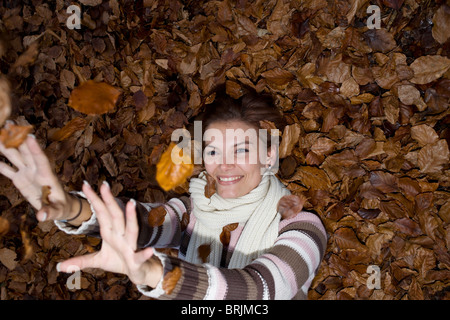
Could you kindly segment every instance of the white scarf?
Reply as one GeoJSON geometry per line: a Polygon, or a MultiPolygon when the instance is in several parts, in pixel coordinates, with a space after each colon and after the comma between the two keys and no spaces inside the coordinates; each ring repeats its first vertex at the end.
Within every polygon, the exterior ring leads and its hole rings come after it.
{"type": "Polygon", "coordinates": [[[278,202],[281,197],[291,194],[273,174],[268,173],[264,174],[260,183],[257,187],[247,194],[238,198],[224,199],[216,193],[209,199],[204,196],[206,181],[205,172],[201,172],[199,178],[191,178],[189,189],[193,202],[193,213],[197,219],[187,249],[186,260],[193,263],[202,263],[198,253],[198,247],[209,243],[211,251],[208,258],[208,263],[218,267],[221,259],[223,246],[220,240],[220,235],[224,226],[234,223],[238,223],[244,227],[235,247],[228,268],[242,268],[272,247],[278,235],[278,230],[280,215],[277,211],[278,202]]]}

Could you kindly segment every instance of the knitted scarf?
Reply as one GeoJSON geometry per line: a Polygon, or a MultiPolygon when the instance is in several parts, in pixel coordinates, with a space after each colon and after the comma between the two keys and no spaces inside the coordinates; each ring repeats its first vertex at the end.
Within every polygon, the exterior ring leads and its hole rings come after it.
{"type": "Polygon", "coordinates": [[[290,193],[272,173],[264,174],[260,183],[257,187],[247,194],[238,198],[224,199],[216,193],[209,199],[204,196],[206,183],[205,172],[201,172],[198,178],[191,178],[189,189],[193,202],[193,210],[196,220],[186,253],[186,261],[194,263],[202,263],[198,253],[198,247],[205,244],[209,244],[211,249],[207,262],[218,267],[221,259],[223,246],[220,240],[220,235],[224,226],[236,223],[244,226],[233,252],[228,268],[242,268],[272,247],[278,235],[278,230],[280,215],[277,211],[278,200],[282,197],[290,193]]]}

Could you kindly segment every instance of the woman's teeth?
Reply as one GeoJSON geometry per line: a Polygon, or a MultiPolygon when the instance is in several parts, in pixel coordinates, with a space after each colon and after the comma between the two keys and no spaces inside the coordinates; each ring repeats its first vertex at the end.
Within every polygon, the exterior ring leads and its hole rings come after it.
{"type": "Polygon", "coordinates": [[[242,177],[238,176],[236,177],[231,177],[227,178],[223,177],[219,177],[219,180],[222,181],[226,182],[235,181],[241,178],[242,177]]]}

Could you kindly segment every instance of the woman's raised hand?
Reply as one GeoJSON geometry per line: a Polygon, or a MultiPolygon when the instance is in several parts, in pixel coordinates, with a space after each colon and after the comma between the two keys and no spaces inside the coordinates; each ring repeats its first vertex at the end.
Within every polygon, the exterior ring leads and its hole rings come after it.
{"type": "Polygon", "coordinates": [[[64,219],[68,219],[72,211],[72,206],[78,205],[74,198],[64,191],[56,175],[51,168],[48,158],[40,147],[33,135],[29,135],[25,141],[17,148],[7,148],[0,142],[0,151],[11,163],[14,167],[0,161],[0,173],[9,178],[29,203],[38,211],[36,214],[37,219],[41,221],[49,219],[55,220],[64,219]],[[42,190],[44,186],[50,186],[49,205],[43,205],[42,198],[42,190]]]}
{"type": "Polygon", "coordinates": [[[153,256],[153,248],[146,248],[137,252],[137,242],[139,230],[136,211],[136,204],[134,200],[129,201],[126,206],[125,217],[122,209],[120,208],[112,194],[108,184],[105,183],[100,187],[101,199],[87,183],[85,183],[82,190],[94,208],[99,225],[102,242],[101,250],[97,252],[72,258],[58,264],[58,271],[67,272],[71,272],[87,268],[99,268],[110,272],[126,274],[133,283],[147,285],[155,287],[161,278],[163,270],[159,260],[153,256]]]}

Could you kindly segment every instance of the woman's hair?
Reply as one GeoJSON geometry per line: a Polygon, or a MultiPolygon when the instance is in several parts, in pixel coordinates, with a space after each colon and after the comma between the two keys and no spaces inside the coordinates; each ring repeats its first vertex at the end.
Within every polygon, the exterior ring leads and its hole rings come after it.
{"type": "MultiPolygon", "coordinates": [[[[243,94],[240,98],[235,99],[226,94],[223,87],[216,90],[215,100],[207,106],[203,116],[202,122],[203,134],[212,123],[237,120],[244,122],[252,126],[256,129],[261,129],[260,121],[266,120],[272,122],[281,133],[283,132],[286,122],[280,112],[276,107],[273,99],[271,95],[266,93],[258,93],[253,89],[249,87],[242,87],[243,94]]],[[[267,141],[267,147],[270,148],[271,139],[268,132],[267,141]]]]}

